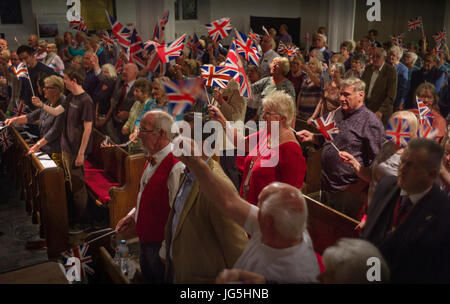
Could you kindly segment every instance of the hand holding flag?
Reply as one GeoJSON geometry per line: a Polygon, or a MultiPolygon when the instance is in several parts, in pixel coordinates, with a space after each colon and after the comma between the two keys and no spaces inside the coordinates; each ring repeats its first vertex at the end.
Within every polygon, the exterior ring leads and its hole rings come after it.
{"type": "Polygon", "coordinates": [[[325,137],[326,141],[330,142],[335,149],[339,152],[340,152],[338,148],[333,144],[332,140],[333,140],[332,136],[340,131],[339,130],[334,119],[335,111],[333,111],[324,116],[318,118],[313,120],[313,122],[320,133],[325,137]]]}

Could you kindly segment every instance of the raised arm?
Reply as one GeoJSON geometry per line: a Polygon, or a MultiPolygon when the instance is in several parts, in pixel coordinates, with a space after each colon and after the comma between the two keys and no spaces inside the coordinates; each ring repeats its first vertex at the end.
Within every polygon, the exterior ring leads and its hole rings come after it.
{"type": "Polygon", "coordinates": [[[220,210],[224,215],[243,227],[249,214],[251,205],[240,197],[226,182],[214,174],[205,161],[201,157],[195,156],[183,156],[186,155],[192,155],[191,151],[194,151],[194,142],[190,139],[183,137],[177,137],[174,141],[174,156],[178,157],[188,168],[195,176],[199,183],[201,191],[202,191],[208,200],[215,204],[216,208],[220,210]]]}
{"type": "Polygon", "coordinates": [[[64,112],[65,110],[63,106],[61,105],[56,106],[58,107],[52,107],[45,104],[41,101],[39,97],[35,96],[33,98],[32,96],[32,101],[33,105],[34,105],[41,108],[48,113],[53,116],[58,116],[64,112]]]}

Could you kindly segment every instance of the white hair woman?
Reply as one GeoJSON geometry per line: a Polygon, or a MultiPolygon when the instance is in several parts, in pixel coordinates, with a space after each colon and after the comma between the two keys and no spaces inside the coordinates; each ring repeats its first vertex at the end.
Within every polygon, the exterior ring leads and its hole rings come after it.
{"type": "MultiPolygon", "coordinates": [[[[58,166],[62,166],[61,159],[61,144],[60,144],[62,128],[64,123],[65,115],[53,116],[48,113],[41,108],[39,108],[30,113],[8,119],[4,122],[7,126],[15,124],[25,124],[39,121],[39,130],[42,138],[35,143],[29,150],[29,154],[34,153],[40,150],[48,154],[55,162],[58,166]]],[[[45,104],[53,108],[55,108],[65,101],[64,90],[64,83],[61,77],[54,75],[44,78],[44,97],[46,100],[45,104]]]]}
{"type": "Polygon", "coordinates": [[[44,64],[48,66],[54,70],[57,73],[62,76],[64,75],[64,70],[65,68],[63,60],[57,55],[57,48],[55,43],[48,43],[47,46],[47,56],[45,59],[44,64]]]}
{"type": "MultiPolygon", "coordinates": [[[[285,57],[275,57],[270,66],[270,72],[271,76],[265,77],[261,79],[252,85],[252,90],[254,94],[259,94],[261,100],[263,99],[271,93],[275,91],[283,91],[290,95],[293,101],[296,95],[294,87],[292,83],[286,76],[289,72],[290,68],[289,60],[285,57]]],[[[261,117],[261,106],[258,113],[261,117]]]]}
{"type": "Polygon", "coordinates": [[[326,270],[318,276],[318,280],[322,283],[327,284],[351,284],[388,283],[390,279],[390,271],[387,263],[378,249],[374,245],[367,241],[360,239],[341,238],[336,245],[327,248],[324,252],[322,260],[326,270]],[[367,274],[370,267],[368,265],[369,259],[377,259],[380,266],[379,280],[369,281],[367,274]]]}
{"type": "Polygon", "coordinates": [[[228,137],[238,149],[243,146],[245,151],[240,151],[247,155],[244,162],[243,177],[240,189],[240,195],[245,199],[252,204],[258,203],[258,196],[264,187],[275,181],[279,181],[289,184],[298,188],[302,187],[306,170],[306,163],[300,146],[295,137],[290,127],[294,119],[294,104],[291,96],[285,92],[279,91],[274,91],[263,99],[263,107],[262,116],[263,120],[267,122],[267,126],[258,132],[246,137],[245,137],[234,128],[230,126],[221,111],[216,106],[209,106],[210,116],[222,125],[228,137]]]}

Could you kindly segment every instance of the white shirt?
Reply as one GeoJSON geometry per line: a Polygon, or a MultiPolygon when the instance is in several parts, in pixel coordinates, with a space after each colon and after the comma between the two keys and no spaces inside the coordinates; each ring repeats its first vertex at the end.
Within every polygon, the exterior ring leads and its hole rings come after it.
{"type": "Polygon", "coordinates": [[[130,82],[126,84],[126,95],[127,95],[133,86],[136,80],[134,80],[130,81],[130,82]]]}
{"type": "MultiPolygon", "coordinates": [[[[173,150],[173,144],[171,143],[165,147],[161,150],[153,155],[155,159],[156,163],[153,167],[150,162],[149,162],[144,171],[141,178],[139,192],[137,198],[137,206],[136,211],[134,217],[136,222],[137,221],[141,196],[144,190],[146,185],[157,169],[166,156],[173,150]]],[[[181,162],[176,163],[170,172],[168,177],[167,184],[169,191],[169,204],[172,208],[172,203],[178,189],[180,181],[180,176],[186,166],[181,162]]]]}
{"type": "Polygon", "coordinates": [[[408,195],[409,197],[409,198],[414,206],[431,190],[432,186],[431,186],[424,191],[416,194],[409,195],[406,191],[405,192],[402,188],[400,195],[401,196],[408,195]]]}
{"type": "Polygon", "coordinates": [[[278,249],[267,246],[260,241],[262,236],[257,218],[259,207],[252,205],[247,219],[244,226],[245,230],[252,236],[242,254],[236,262],[234,267],[248,271],[258,273],[264,276],[266,280],[281,283],[306,283],[317,282],[316,278],[320,271],[317,259],[313,249],[312,241],[307,231],[303,232],[303,239],[301,243],[288,248],[278,249]]]}
{"type": "Polygon", "coordinates": [[[381,67],[377,70],[374,70],[373,74],[372,75],[370,82],[368,94],[368,98],[372,97],[371,96],[371,93],[374,85],[378,77],[380,72],[384,66],[385,63],[383,63],[381,67]]]}

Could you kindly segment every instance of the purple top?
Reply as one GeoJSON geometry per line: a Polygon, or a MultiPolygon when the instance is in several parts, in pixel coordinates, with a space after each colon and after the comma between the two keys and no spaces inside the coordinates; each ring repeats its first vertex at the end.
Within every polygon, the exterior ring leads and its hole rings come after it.
{"type": "MultiPolygon", "coordinates": [[[[353,155],[359,163],[368,168],[381,148],[385,138],[385,131],[382,123],[373,112],[364,105],[359,108],[349,113],[345,113],[339,108],[335,114],[335,119],[339,132],[334,137],[333,142],[340,151],[345,151],[353,155]]],[[[349,184],[356,183],[359,179],[351,166],[342,162],[339,157],[338,153],[330,143],[326,142],[323,147],[321,162],[322,170],[321,188],[326,191],[335,192],[343,189],[349,184]]]]}
{"type": "Polygon", "coordinates": [[[291,44],[292,42],[292,37],[287,33],[285,34],[280,37],[280,41],[286,44],[289,43],[291,44]]]}

